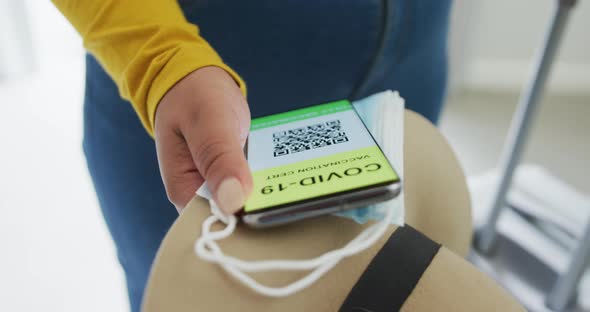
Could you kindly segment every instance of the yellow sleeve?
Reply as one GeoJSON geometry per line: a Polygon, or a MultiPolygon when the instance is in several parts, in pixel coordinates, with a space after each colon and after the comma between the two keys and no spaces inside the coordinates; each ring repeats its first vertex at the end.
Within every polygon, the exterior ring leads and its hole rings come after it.
{"type": "Polygon", "coordinates": [[[227,66],[213,49],[199,34],[198,27],[188,22],[185,18],[176,0],[52,0],[56,6],[82,36],[85,48],[94,55],[117,85],[121,96],[131,102],[148,133],[153,136],[154,124],[154,116],[158,104],[167,91],[177,82],[196,69],[206,66],[219,66],[231,74],[245,95],[245,84],[235,72],[227,66]]]}

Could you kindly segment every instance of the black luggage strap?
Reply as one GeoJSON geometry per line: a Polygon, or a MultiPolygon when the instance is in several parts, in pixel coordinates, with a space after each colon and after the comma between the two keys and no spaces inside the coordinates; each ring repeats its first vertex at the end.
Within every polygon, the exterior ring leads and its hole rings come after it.
{"type": "Polygon", "coordinates": [[[406,224],[396,230],[373,259],[355,285],[342,305],[339,311],[344,312],[364,312],[399,311],[416,286],[422,275],[428,267],[440,248],[440,244],[434,242],[421,233],[406,224]]]}

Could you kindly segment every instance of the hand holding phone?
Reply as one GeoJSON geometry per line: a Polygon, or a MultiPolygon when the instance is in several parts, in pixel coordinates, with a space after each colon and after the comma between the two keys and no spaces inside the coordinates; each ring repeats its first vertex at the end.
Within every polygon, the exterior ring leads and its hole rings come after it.
{"type": "Polygon", "coordinates": [[[159,166],[168,198],[180,212],[194,195],[195,188],[206,180],[217,202],[226,213],[234,213],[241,208],[252,187],[251,176],[243,150],[250,123],[250,115],[248,105],[239,87],[230,75],[221,68],[209,66],[197,70],[186,76],[167,92],[158,106],[155,118],[155,137],[159,166]]]}

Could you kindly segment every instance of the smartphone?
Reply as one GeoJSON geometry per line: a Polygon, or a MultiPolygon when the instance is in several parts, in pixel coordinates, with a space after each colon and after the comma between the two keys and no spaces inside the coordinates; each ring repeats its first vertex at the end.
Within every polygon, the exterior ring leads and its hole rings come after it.
{"type": "Polygon", "coordinates": [[[248,162],[253,175],[254,189],[241,214],[243,222],[252,227],[269,227],[344,210],[358,208],[394,198],[401,190],[400,178],[355,110],[352,104],[346,100],[332,102],[253,119],[246,149],[248,162]]]}

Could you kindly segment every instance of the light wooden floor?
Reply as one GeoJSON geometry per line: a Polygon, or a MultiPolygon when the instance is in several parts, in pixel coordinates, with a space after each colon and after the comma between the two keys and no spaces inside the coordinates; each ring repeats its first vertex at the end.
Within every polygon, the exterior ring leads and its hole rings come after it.
{"type": "MultiPolygon", "coordinates": [[[[554,95],[549,92],[541,104],[524,157],[524,161],[541,165],[557,176],[586,194],[590,194],[590,185],[587,181],[590,171],[590,94],[574,96],[554,95]]],[[[472,91],[453,94],[449,98],[440,125],[442,131],[455,149],[468,175],[480,174],[496,165],[518,98],[518,94],[490,93],[472,91]]]]}
{"type": "MultiPolygon", "coordinates": [[[[570,96],[547,94],[537,115],[526,150],[523,161],[542,166],[565,183],[586,194],[590,194],[590,186],[586,181],[590,171],[588,164],[590,157],[590,125],[587,121],[590,116],[590,96],[570,96]]],[[[517,100],[517,94],[502,94],[471,91],[451,95],[441,123],[441,129],[454,147],[468,175],[476,176],[494,167],[498,159],[517,100]]],[[[548,311],[544,305],[544,293],[550,290],[557,277],[547,266],[533,257],[517,245],[506,239],[500,239],[499,247],[491,259],[487,259],[474,252],[470,258],[474,263],[517,294],[518,298],[532,311],[548,311]]],[[[590,276],[587,275],[582,279],[578,304],[571,307],[571,311],[590,311],[590,276]]],[[[476,201],[474,209],[486,208],[476,201]]]]}

